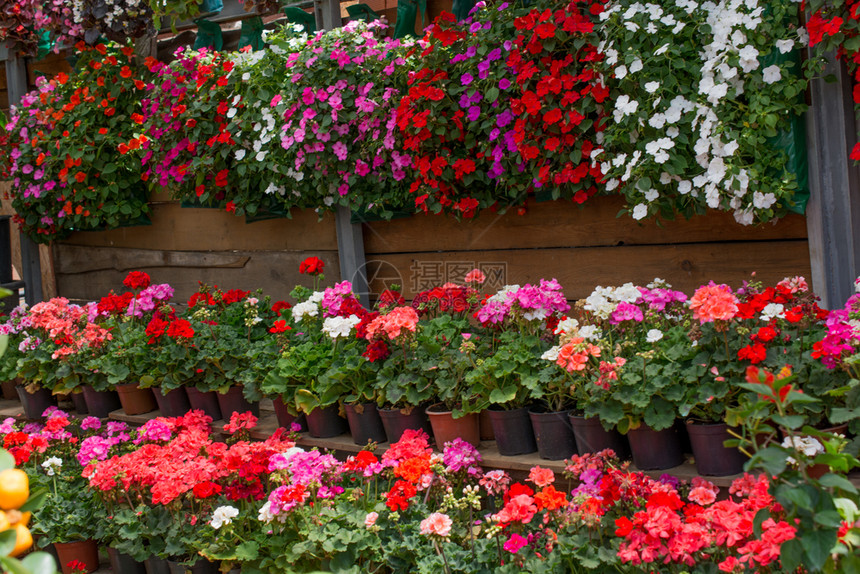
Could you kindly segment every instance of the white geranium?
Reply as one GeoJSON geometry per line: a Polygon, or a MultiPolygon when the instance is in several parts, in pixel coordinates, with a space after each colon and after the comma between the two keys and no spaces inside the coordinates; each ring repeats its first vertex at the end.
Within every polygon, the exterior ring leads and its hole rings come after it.
{"type": "Polygon", "coordinates": [[[599,340],[602,334],[600,330],[597,326],[593,325],[585,325],[579,329],[578,334],[581,337],[587,340],[595,341],[599,340]]]}
{"type": "MultiPolygon", "coordinates": [[[[781,446],[785,448],[791,448],[801,453],[807,457],[813,457],[821,453],[825,452],[824,446],[816,438],[810,437],[789,436],[784,439],[781,446]]],[[[797,461],[792,457],[788,456],[787,461],[791,464],[796,464],[797,461]]]]}
{"type": "Polygon", "coordinates": [[[663,338],[663,332],[658,329],[652,329],[647,332],[646,337],[646,341],[649,343],[655,343],[659,341],[663,338]]]}
{"type": "Polygon", "coordinates": [[[559,322],[554,332],[556,335],[560,334],[565,333],[569,334],[575,332],[579,324],[578,320],[574,318],[567,318],[559,322]]]}
{"type": "Polygon", "coordinates": [[[560,348],[559,346],[553,346],[553,347],[544,352],[541,356],[541,359],[546,360],[552,362],[556,362],[559,356],[560,348]]]}
{"type": "Polygon", "coordinates": [[[53,456],[45,460],[41,465],[44,470],[47,476],[53,476],[59,471],[63,464],[63,460],[55,456],[53,456]]]}
{"type": "Polygon", "coordinates": [[[320,311],[318,302],[308,300],[297,304],[291,309],[293,320],[297,322],[302,320],[305,316],[312,317],[317,317],[320,311]]]}
{"type": "Polygon", "coordinates": [[[784,318],[784,307],[782,304],[774,303],[768,303],[762,310],[760,317],[762,321],[769,321],[775,318],[784,318]]]}
{"type": "Polygon", "coordinates": [[[239,515],[239,511],[236,507],[229,506],[221,506],[215,509],[213,512],[212,518],[209,524],[215,529],[220,529],[223,525],[230,524],[235,517],[239,515]]]}
{"type": "Polygon", "coordinates": [[[336,340],[339,338],[347,338],[357,324],[361,322],[360,318],[354,314],[347,317],[340,317],[338,316],[326,318],[323,323],[322,330],[325,333],[332,339],[336,340]]]}

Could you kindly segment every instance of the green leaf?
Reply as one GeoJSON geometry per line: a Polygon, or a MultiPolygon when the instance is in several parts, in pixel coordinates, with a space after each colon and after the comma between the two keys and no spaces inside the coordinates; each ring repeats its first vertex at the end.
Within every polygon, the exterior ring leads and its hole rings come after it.
{"type": "Polygon", "coordinates": [[[40,488],[32,491],[28,499],[20,509],[21,512],[31,512],[40,509],[49,495],[49,492],[47,488],[40,488]]]}
{"type": "Polygon", "coordinates": [[[0,555],[5,556],[14,550],[17,537],[17,531],[14,529],[10,529],[0,533],[0,555]]]}
{"type": "Polygon", "coordinates": [[[485,95],[485,99],[488,103],[492,104],[498,99],[499,95],[499,89],[496,87],[492,87],[487,91],[485,95]]]}
{"type": "Polygon", "coordinates": [[[23,566],[22,563],[14,559],[3,556],[4,557],[0,557],[0,565],[2,565],[4,574],[31,574],[28,569],[23,566]]]}
{"type": "Polygon", "coordinates": [[[25,557],[22,561],[22,565],[28,569],[31,574],[55,574],[57,571],[57,566],[52,556],[45,552],[36,552],[25,557]]]}
{"type": "Polygon", "coordinates": [[[857,489],[852,482],[843,476],[831,473],[827,473],[819,479],[819,482],[822,486],[840,489],[852,494],[857,494],[857,489]]]}
{"type": "Polygon", "coordinates": [[[0,449],[0,471],[10,469],[15,467],[15,460],[13,456],[9,452],[4,449],[0,449]]]}
{"type": "Polygon", "coordinates": [[[821,570],[828,558],[831,550],[837,542],[837,534],[836,530],[804,530],[800,540],[807,557],[807,565],[811,571],[821,570]]]}

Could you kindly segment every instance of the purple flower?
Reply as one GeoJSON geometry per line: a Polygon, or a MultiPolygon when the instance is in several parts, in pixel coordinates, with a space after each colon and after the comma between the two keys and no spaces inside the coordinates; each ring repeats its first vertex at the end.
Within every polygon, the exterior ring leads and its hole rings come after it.
{"type": "Polygon", "coordinates": [[[471,477],[481,476],[480,463],[482,459],[480,453],[469,443],[458,437],[452,441],[445,443],[443,453],[443,461],[448,472],[453,473],[464,471],[471,477]]]}
{"type": "Polygon", "coordinates": [[[462,75],[461,80],[462,85],[467,85],[471,84],[474,79],[472,75],[468,73],[466,73],[462,75]]]}
{"type": "Polygon", "coordinates": [[[481,112],[481,108],[477,106],[473,106],[468,109],[467,115],[467,119],[470,121],[477,121],[480,117],[481,112]]]}
{"type": "Polygon", "coordinates": [[[514,118],[513,114],[510,109],[506,109],[496,117],[496,125],[500,128],[504,128],[512,122],[514,118]]]}
{"type": "Polygon", "coordinates": [[[510,87],[511,83],[507,78],[502,78],[499,82],[499,89],[503,90],[507,90],[510,87]]]}

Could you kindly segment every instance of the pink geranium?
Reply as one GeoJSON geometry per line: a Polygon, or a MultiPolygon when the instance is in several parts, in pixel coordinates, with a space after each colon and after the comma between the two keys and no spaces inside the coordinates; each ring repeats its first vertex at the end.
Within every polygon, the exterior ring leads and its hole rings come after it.
{"type": "Polygon", "coordinates": [[[424,535],[436,535],[442,537],[447,537],[450,533],[453,522],[449,516],[443,513],[434,513],[420,522],[420,533],[424,535]]]}
{"type": "Polygon", "coordinates": [[[717,285],[712,283],[698,289],[690,300],[689,307],[693,312],[693,316],[702,323],[718,321],[728,321],[734,318],[738,311],[738,299],[727,285],[717,285]]]}

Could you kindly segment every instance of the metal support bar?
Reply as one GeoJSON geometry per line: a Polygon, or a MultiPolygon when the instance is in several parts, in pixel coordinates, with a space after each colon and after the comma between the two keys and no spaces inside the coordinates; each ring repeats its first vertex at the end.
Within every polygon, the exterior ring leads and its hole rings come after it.
{"type": "MultiPolygon", "coordinates": [[[[25,283],[25,297],[28,304],[32,305],[42,300],[42,286],[41,269],[38,246],[28,237],[21,232],[20,239],[22,258],[22,278],[25,283]]],[[[10,105],[17,104],[28,90],[28,80],[25,60],[10,50],[5,63],[9,101],[10,105]]]]}
{"type": "Polygon", "coordinates": [[[370,293],[368,282],[363,237],[363,232],[361,224],[351,223],[351,214],[349,209],[343,206],[338,206],[336,213],[336,227],[341,278],[343,280],[349,280],[353,286],[353,291],[364,306],[368,306],[370,301],[369,297],[370,293]]]}
{"type": "Polygon", "coordinates": [[[860,171],[848,157],[857,138],[852,91],[852,80],[843,62],[836,59],[834,53],[827,53],[827,66],[820,78],[812,80],[810,87],[812,105],[807,117],[810,199],[807,209],[807,224],[813,288],[827,308],[839,308],[854,292],[853,282],[860,272],[860,196],[860,171]],[[836,82],[827,82],[822,77],[835,76],[836,82]]]}

